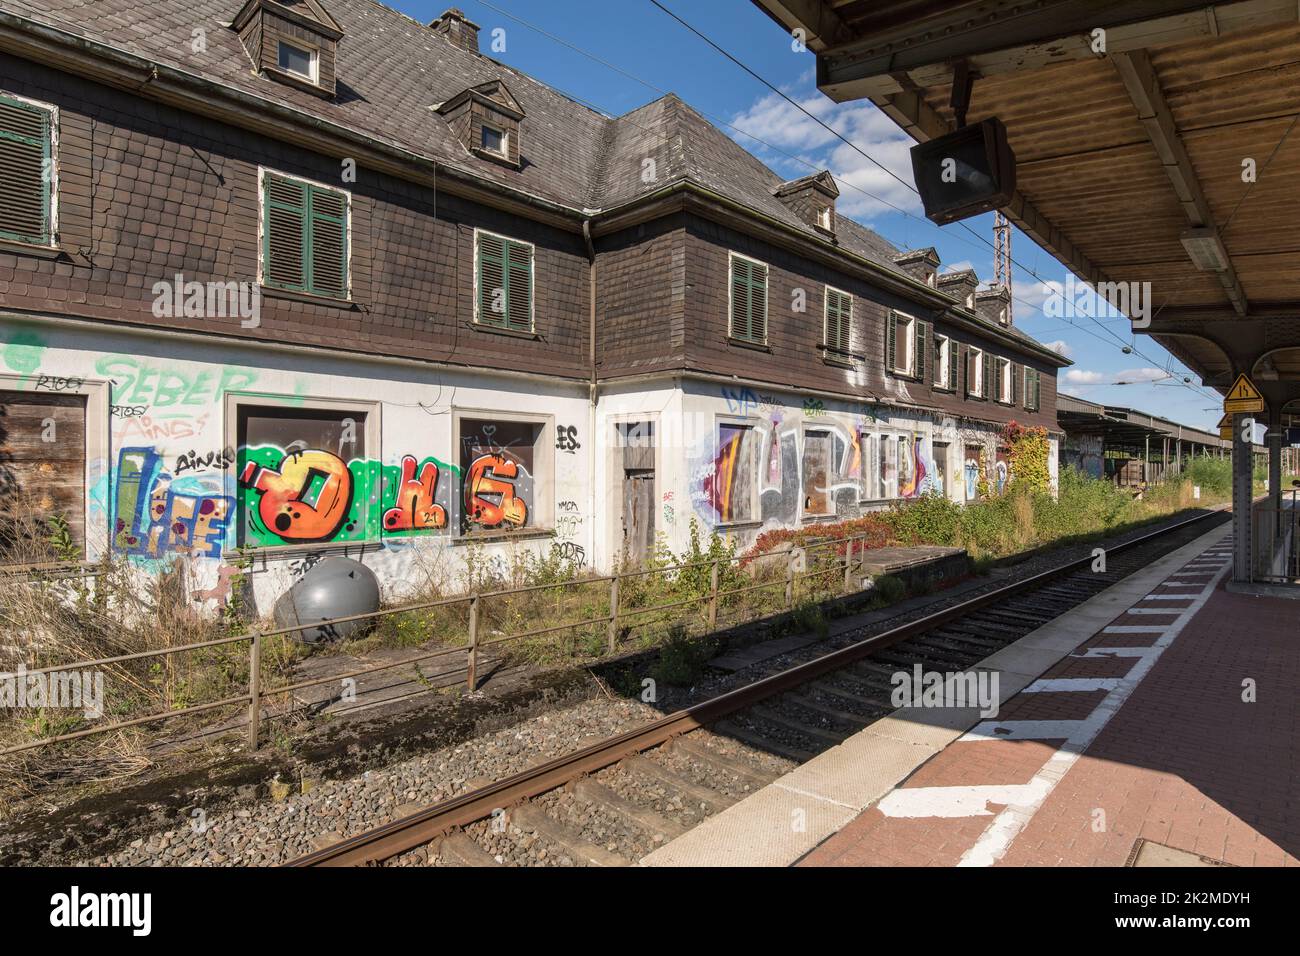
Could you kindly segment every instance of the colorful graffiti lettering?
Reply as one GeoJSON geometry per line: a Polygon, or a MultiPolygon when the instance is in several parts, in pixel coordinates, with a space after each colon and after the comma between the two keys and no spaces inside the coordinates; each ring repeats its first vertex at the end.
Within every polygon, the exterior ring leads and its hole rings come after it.
{"type": "Polygon", "coordinates": [[[173,552],[220,558],[225,534],[233,508],[233,500],[211,488],[200,478],[177,479],[162,470],[162,458],[153,448],[131,447],[120,450],[118,459],[113,547],[128,555],[160,558],[173,552]]]}
{"type": "Polygon", "coordinates": [[[446,510],[435,501],[439,474],[438,464],[432,460],[425,461],[416,475],[417,461],[413,456],[407,455],[402,458],[400,469],[400,479],[395,492],[396,504],[384,511],[382,522],[385,532],[427,530],[445,528],[447,523],[446,510]]]}
{"type": "Polygon", "coordinates": [[[275,468],[248,461],[240,475],[239,482],[257,493],[257,515],[266,528],[286,542],[318,542],[332,539],[348,517],[353,501],[353,478],[348,466],[334,454],[316,448],[285,453],[275,468]]]}
{"type": "Polygon", "coordinates": [[[513,481],[518,475],[518,466],[514,460],[498,454],[482,455],[471,463],[466,476],[465,485],[466,513],[471,524],[486,528],[496,528],[505,523],[521,527],[526,524],[528,512],[527,506],[523,499],[516,496],[513,481]],[[496,497],[496,501],[489,500],[485,495],[496,497]]]}
{"type": "Polygon", "coordinates": [[[822,400],[817,398],[809,398],[804,400],[803,405],[803,412],[805,416],[815,418],[823,416],[826,412],[824,404],[822,400]]]}

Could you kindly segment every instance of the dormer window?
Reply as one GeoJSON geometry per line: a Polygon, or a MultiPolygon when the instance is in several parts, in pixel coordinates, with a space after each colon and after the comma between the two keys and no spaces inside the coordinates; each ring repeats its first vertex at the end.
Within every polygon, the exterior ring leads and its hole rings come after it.
{"type": "Polygon", "coordinates": [[[278,65],[280,69],[301,77],[313,83],[317,83],[319,74],[319,53],[315,50],[308,50],[283,41],[279,41],[278,48],[278,65]]]}
{"type": "Polygon", "coordinates": [[[292,0],[288,2],[273,0],[248,0],[231,23],[256,71],[266,78],[327,98],[333,97],[336,87],[336,64],[337,48],[344,32],[319,0],[292,0]]]}
{"type": "Polygon", "coordinates": [[[834,204],[839,194],[839,190],[829,170],[780,184],[773,192],[776,198],[800,219],[820,232],[833,236],[835,215],[834,204]]]}
{"type": "Polygon", "coordinates": [[[440,114],[468,152],[476,156],[516,167],[521,166],[520,129],[525,115],[523,109],[502,81],[492,80],[466,90],[431,108],[440,114]]]}

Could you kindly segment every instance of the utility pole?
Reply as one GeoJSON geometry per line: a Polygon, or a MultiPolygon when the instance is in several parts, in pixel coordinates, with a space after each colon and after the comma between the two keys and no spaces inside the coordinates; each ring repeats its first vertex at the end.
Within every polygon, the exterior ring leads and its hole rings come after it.
{"type": "MultiPolygon", "coordinates": [[[[994,229],[995,237],[995,281],[1007,289],[1008,293],[1012,293],[1011,262],[1011,227],[1009,222],[1000,211],[995,211],[994,229]]],[[[1010,299],[1007,304],[1007,325],[1012,326],[1014,301],[1010,299]]]]}

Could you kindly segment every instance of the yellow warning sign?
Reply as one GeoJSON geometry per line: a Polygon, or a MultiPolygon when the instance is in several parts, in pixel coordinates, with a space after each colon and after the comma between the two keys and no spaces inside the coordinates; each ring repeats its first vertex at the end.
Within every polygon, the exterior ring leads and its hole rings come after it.
{"type": "Polygon", "coordinates": [[[1228,414],[1224,414],[1217,426],[1222,440],[1233,440],[1232,416],[1228,414]]]}
{"type": "Polygon", "coordinates": [[[1266,407],[1263,397],[1250,380],[1245,374],[1240,374],[1225,397],[1223,405],[1225,416],[1241,413],[1263,412],[1266,407]]]}

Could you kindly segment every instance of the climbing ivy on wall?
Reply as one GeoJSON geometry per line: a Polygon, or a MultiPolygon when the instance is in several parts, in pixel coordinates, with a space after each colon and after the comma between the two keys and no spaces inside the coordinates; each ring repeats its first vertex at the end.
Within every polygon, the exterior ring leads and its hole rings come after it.
{"type": "Polygon", "coordinates": [[[1010,483],[1031,491],[1044,492],[1050,491],[1049,441],[1046,429],[1041,427],[1025,427],[1012,420],[1002,429],[1001,440],[1009,450],[1010,464],[1010,483]]]}

